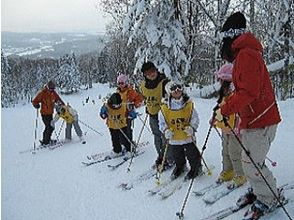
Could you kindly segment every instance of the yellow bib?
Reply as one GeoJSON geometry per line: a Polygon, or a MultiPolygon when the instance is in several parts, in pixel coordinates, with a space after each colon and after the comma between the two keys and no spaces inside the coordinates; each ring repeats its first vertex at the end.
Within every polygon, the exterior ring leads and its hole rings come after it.
{"type": "Polygon", "coordinates": [[[108,112],[107,125],[109,128],[116,129],[120,129],[127,126],[126,110],[126,104],[122,104],[122,106],[121,107],[117,109],[113,109],[108,106],[108,112]]]}
{"type": "Polygon", "coordinates": [[[159,112],[160,108],[161,101],[162,97],[162,87],[163,79],[157,86],[156,88],[152,89],[147,89],[145,86],[145,82],[142,83],[140,87],[142,94],[144,97],[144,99],[148,113],[152,114],[150,115],[155,115],[159,112]]]}
{"type": "Polygon", "coordinates": [[[118,90],[116,91],[120,94],[122,101],[122,103],[128,103],[128,99],[127,94],[129,89],[126,89],[126,90],[122,92],[122,91],[118,90]]]}
{"type": "Polygon", "coordinates": [[[178,110],[173,110],[169,109],[167,105],[165,104],[161,106],[161,110],[166,121],[168,128],[172,130],[174,133],[172,140],[184,140],[188,138],[188,135],[184,131],[185,127],[190,125],[190,121],[192,114],[193,107],[193,103],[190,101],[186,103],[184,107],[178,110]]]}
{"type": "MultiPolygon", "coordinates": [[[[230,127],[234,129],[235,128],[235,124],[236,118],[235,114],[231,114],[228,118],[228,123],[230,126],[230,127]]],[[[225,129],[227,130],[229,129],[222,120],[221,122],[217,121],[216,121],[215,124],[216,127],[221,129],[225,129]]]]}
{"type": "MultiPolygon", "coordinates": [[[[234,129],[236,124],[236,116],[235,114],[231,114],[230,116],[229,114],[228,120],[229,121],[227,121],[230,126],[230,127],[234,129]]],[[[225,124],[222,120],[221,122],[217,121],[216,120],[215,125],[216,127],[222,129],[228,130],[230,129],[226,126],[225,125],[225,124]]],[[[225,101],[229,99],[230,95],[225,97],[222,99],[225,101]]]]}
{"type": "Polygon", "coordinates": [[[59,116],[63,119],[64,119],[65,122],[71,124],[74,122],[74,118],[70,113],[67,106],[63,106],[62,108],[64,109],[64,112],[60,113],[59,116]]]}

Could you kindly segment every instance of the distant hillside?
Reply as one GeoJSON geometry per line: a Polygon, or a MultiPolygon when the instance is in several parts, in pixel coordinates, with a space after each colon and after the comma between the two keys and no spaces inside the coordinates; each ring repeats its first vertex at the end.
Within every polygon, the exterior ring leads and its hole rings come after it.
{"type": "Polygon", "coordinates": [[[5,32],[1,32],[1,47],[7,57],[11,55],[18,56],[22,56],[32,58],[58,58],[63,55],[73,52],[77,55],[79,55],[91,52],[97,51],[97,52],[101,51],[104,46],[105,39],[104,35],[93,34],[75,33],[21,33],[5,32]]]}

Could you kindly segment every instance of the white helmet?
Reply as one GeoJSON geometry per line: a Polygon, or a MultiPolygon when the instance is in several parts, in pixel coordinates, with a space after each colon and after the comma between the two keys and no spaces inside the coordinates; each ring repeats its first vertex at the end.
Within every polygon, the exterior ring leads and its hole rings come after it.
{"type": "Polygon", "coordinates": [[[184,91],[184,87],[183,83],[176,81],[171,81],[167,83],[165,87],[165,90],[169,96],[171,93],[172,92],[178,90],[182,91],[183,93],[184,91]]]}

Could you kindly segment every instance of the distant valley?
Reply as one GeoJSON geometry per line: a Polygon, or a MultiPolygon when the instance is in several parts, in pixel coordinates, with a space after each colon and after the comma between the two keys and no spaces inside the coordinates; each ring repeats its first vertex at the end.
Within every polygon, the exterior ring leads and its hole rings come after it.
{"type": "Polygon", "coordinates": [[[39,58],[58,58],[62,56],[73,52],[77,55],[94,52],[99,52],[103,49],[105,42],[105,36],[96,34],[74,33],[23,33],[5,32],[1,32],[1,47],[3,51],[6,56],[19,56],[26,57],[34,59],[39,58]]]}

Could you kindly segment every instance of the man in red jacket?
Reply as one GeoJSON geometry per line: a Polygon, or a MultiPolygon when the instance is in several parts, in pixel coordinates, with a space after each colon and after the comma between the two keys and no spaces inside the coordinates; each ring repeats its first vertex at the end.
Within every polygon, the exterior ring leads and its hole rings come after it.
{"type": "Polygon", "coordinates": [[[63,105],[65,104],[64,103],[59,96],[55,91],[55,87],[56,87],[54,82],[50,80],[47,84],[37,95],[34,99],[33,98],[32,105],[37,109],[41,108],[40,113],[41,111],[42,120],[45,126],[45,129],[43,133],[43,140],[41,141],[42,145],[46,145],[50,144],[51,138],[54,128],[51,126],[51,122],[53,118],[54,106],[55,103],[59,102],[63,105]],[[41,107],[40,105],[41,102],[41,107]]]}
{"type": "Polygon", "coordinates": [[[278,124],[281,120],[274,93],[267,68],[262,57],[262,45],[251,33],[245,32],[246,24],[246,19],[242,13],[236,12],[227,19],[222,28],[223,42],[221,49],[221,55],[223,59],[234,64],[233,73],[233,81],[235,88],[235,93],[225,103],[221,103],[219,108],[216,112],[216,119],[222,120],[224,116],[228,116],[233,113],[238,113],[241,119],[240,130],[241,128],[241,140],[246,149],[266,179],[269,186],[264,181],[253,164],[244,151],[242,153],[242,165],[246,176],[253,190],[249,190],[247,194],[243,196],[239,202],[243,202],[243,199],[256,198],[250,209],[245,214],[245,219],[257,219],[261,216],[270,211],[277,205],[276,199],[270,189],[278,196],[276,181],[272,173],[268,168],[265,163],[266,156],[270,148],[271,143],[274,139],[278,124]]]}

